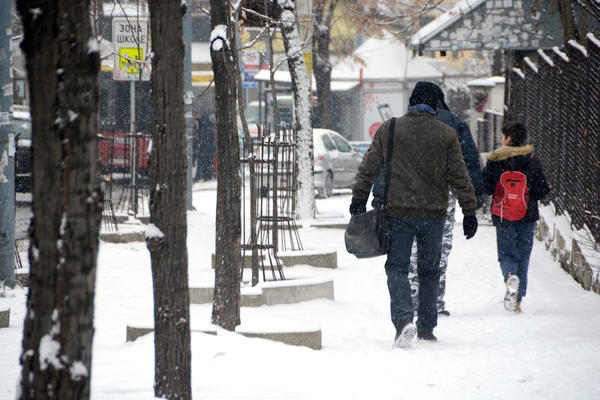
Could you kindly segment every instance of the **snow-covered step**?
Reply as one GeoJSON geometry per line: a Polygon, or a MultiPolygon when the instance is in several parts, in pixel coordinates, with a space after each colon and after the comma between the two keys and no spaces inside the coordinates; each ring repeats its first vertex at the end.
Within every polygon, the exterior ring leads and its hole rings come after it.
{"type": "Polygon", "coordinates": [[[10,308],[6,308],[8,309],[0,309],[0,328],[7,328],[9,327],[10,317],[10,308]]]}
{"type": "Polygon", "coordinates": [[[322,250],[317,250],[287,251],[276,253],[285,266],[287,267],[299,265],[308,265],[313,267],[326,268],[337,268],[337,250],[322,250]]]}
{"type": "Polygon", "coordinates": [[[340,229],[346,229],[348,225],[348,219],[336,219],[334,220],[318,220],[310,224],[311,227],[316,228],[340,229]]]}
{"type": "MultiPolygon", "coordinates": [[[[254,316],[250,317],[246,316],[242,318],[242,323],[235,328],[235,333],[242,335],[249,338],[258,338],[276,341],[291,345],[308,347],[315,350],[320,350],[322,346],[322,332],[320,326],[313,323],[276,317],[254,316]]],[[[140,337],[154,332],[154,327],[152,323],[138,323],[136,324],[127,325],[126,341],[130,342],[134,341],[140,337]]],[[[193,333],[201,333],[214,335],[231,334],[213,325],[203,325],[194,323],[193,314],[191,318],[190,331],[193,333]]]]}
{"type": "Polygon", "coordinates": [[[322,334],[320,326],[313,323],[275,317],[256,316],[242,318],[242,323],[235,330],[236,333],[252,338],[261,338],[281,342],[290,345],[305,346],[315,350],[320,350],[322,346],[322,334]]]}
{"type": "MultiPolygon", "coordinates": [[[[293,279],[281,281],[273,281],[260,283],[254,287],[241,287],[241,306],[246,307],[258,307],[264,305],[287,304],[295,303],[317,299],[329,299],[334,300],[334,292],[333,279],[328,277],[322,278],[311,278],[293,279]]],[[[207,284],[203,285],[190,285],[190,304],[201,304],[212,303],[213,299],[214,288],[212,284],[207,284]]]]}

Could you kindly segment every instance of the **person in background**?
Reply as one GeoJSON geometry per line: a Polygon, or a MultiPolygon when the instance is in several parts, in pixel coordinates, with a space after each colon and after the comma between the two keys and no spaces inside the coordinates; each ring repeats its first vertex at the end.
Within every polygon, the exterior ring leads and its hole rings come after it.
{"type": "MultiPolygon", "coordinates": [[[[469,239],[475,235],[477,228],[475,213],[477,203],[475,193],[464,162],[456,132],[446,124],[436,120],[437,97],[430,93],[425,93],[418,104],[411,105],[406,114],[396,119],[388,199],[389,231],[390,242],[385,267],[390,298],[391,319],[396,331],[394,347],[408,347],[415,336],[424,340],[437,341],[433,331],[437,324],[436,304],[439,287],[439,269],[444,223],[447,211],[449,188],[455,194],[465,216],[463,223],[465,236],[469,239]],[[408,276],[412,243],[416,239],[419,250],[417,256],[417,272],[420,284],[418,311],[418,320],[413,324],[414,313],[408,276]]],[[[369,194],[385,163],[388,135],[391,120],[387,120],[378,129],[357,173],[353,187],[350,214],[355,215],[365,212],[369,194]]]]}
{"type": "Polygon", "coordinates": [[[539,219],[538,201],[544,198],[551,191],[543,172],[539,160],[534,157],[534,146],[527,144],[527,129],[523,123],[515,122],[502,127],[502,147],[490,154],[483,172],[485,192],[495,195],[492,204],[492,220],[496,230],[498,259],[507,289],[504,300],[505,308],[510,311],[522,312],[521,303],[526,294],[529,261],[533,245],[535,221],[539,219]],[[515,203],[506,202],[504,194],[514,190],[522,192],[523,196],[511,196],[519,201],[515,203]],[[513,187],[505,190],[504,182],[513,187]],[[505,172],[516,172],[515,174],[505,175],[505,172]],[[523,179],[518,179],[523,175],[523,179]]]}
{"type": "MultiPolygon", "coordinates": [[[[483,204],[483,187],[481,167],[479,159],[479,154],[467,123],[450,111],[445,101],[445,97],[441,88],[433,82],[419,81],[416,85],[409,100],[409,105],[420,104],[425,97],[434,97],[437,105],[436,119],[444,123],[454,129],[458,138],[461,149],[462,156],[466,165],[477,199],[477,209],[483,204]]],[[[443,235],[442,250],[440,261],[440,281],[436,308],[439,315],[449,316],[450,312],[446,308],[445,298],[446,288],[446,275],[448,260],[452,247],[453,232],[455,220],[456,197],[450,192],[443,235]]],[[[414,307],[418,310],[418,303],[419,281],[417,271],[417,248],[415,240],[413,244],[409,276],[414,307]]],[[[373,206],[376,207],[383,195],[382,177],[380,177],[373,188],[373,206]]]]}
{"type": "Polygon", "coordinates": [[[215,175],[214,166],[214,157],[216,148],[215,139],[215,133],[214,116],[211,116],[208,112],[204,112],[197,122],[197,127],[193,142],[193,150],[194,160],[197,166],[196,173],[194,180],[198,181],[202,180],[205,181],[213,179],[215,175]]]}

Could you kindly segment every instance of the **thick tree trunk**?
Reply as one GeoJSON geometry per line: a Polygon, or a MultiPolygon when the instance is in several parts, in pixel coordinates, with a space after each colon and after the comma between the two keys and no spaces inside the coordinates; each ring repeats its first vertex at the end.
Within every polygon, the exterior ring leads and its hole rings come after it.
{"type": "Polygon", "coordinates": [[[572,0],[557,0],[558,8],[560,15],[561,22],[563,34],[563,44],[566,48],[569,40],[574,40],[579,41],[580,37],[578,29],[576,24],[572,0]]]}
{"type": "Polygon", "coordinates": [[[313,218],[315,209],[314,186],[314,168],[313,139],[311,121],[310,84],[304,59],[301,50],[301,43],[297,27],[294,11],[294,3],[288,0],[281,14],[281,27],[292,83],[296,115],[294,129],[297,135],[298,190],[297,207],[298,217],[302,219],[313,218]]]}
{"type": "Polygon", "coordinates": [[[317,89],[317,93],[318,103],[317,108],[319,128],[335,129],[334,123],[333,102],[333,95],[331,91],[331,73],[332,67],[329,59],[330,55],[329,47],[330,43],[329,27],[319,26],[320,31],[313,32],[313,66],[317,89]]]}
{"type": "Polygon", "coordinates": [[[241,204],[241,193],[239,169],[239,145],[236,120],[236,79],[232,79],[236,70],[231,51],[235,51],[229,3],[221,0],[211,0],[211,55],[215,86],[217,162],[218,168],[215,262],[215,286],[212,316],[212,322],[228,330],[234,330],[240,323],[240,269],[241,265],[240,248],[241,222],[240,216],[241,204]]]}
{"type": "Polygon", "coordinates": [[[24,328],[20,399],[89,399],[91,369],[95,276],[102,202],[102,194],[99,188],[96,133],[97,123],[99,57],[97,42],[91,34],[88,0],[55,0],[51,2],[19,0],[17,4],[25,32],[22,45],[26,58],[33,122],[33,174],[32,197],[33,218],[30,233],[31,242],[29,252],[31,285],[28,296],[28,310],[24,328]]]}
{"type": "Polygon", "coordinates": [[[313,68],[316,82],[318,103],[317,107],[318,119],[318,127],[323,128],[335,129],[334,113],[333,106],[333,95],[331,91],[331,76],[332,66],[330,60],[330,45],[331,39],[330,34],[331,22],[334,9],[337,4],[336,0],[329,2],[325,0],[318,0],[314,2],[315,14],[315,19],[313,25],[313,68]]]}
{"type": "Polygon", "coordinates": [[[189,313],[189,304],[186,205],[186,140],[185,136],[183,63],[184,49],[182,38],[182,19],[185,8],[179,0],[150,0],[151,27],[153,56],[152,63],[152,102],[153,118],[152,129],[153,147],[150,159],[150,174],[151,180],[150,217],[151,229],[147,235],[146,241],[151,257],[154,292],[155,345],[155,396],[173,399],[191,399],[191,359],[189,313]]]}

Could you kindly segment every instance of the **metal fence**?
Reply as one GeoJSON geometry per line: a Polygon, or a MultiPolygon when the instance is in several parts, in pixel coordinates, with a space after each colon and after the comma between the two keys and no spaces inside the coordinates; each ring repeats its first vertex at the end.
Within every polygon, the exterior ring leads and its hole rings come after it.
{"type": "Polygon", "coordinates": [[[596,242],[600,242],[600,41],[590,34],[584,46],[571,40],[566,49],[538,50],[537,61],[526,58],[522,69],[513,69],[510,74],[510,87],[505,116],[506,121],[524,121],[528,126],[531,142],[535,147],[535,155],[540,159],[551,188],[551,199],[558,213],[568,212],[576,229],[587,226],[596,242]]]}
{"type": "Polygon", "coordinates": [[[479,152],[484,153],[490,152],[499,147],[501,143],[501,128],[503,124],[503,114],[489,110],[484,110],[483,118],[478,120],[477,133],[477,145],[479,152]]]}

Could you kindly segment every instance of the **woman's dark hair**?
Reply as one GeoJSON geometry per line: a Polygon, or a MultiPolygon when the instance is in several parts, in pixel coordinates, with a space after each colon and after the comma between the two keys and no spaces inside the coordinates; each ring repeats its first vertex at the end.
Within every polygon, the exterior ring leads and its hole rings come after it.
{"type": "Polygon", "coordinates": [[[511,137],[511,142],[510,146],[520,146],[524,145],[527,140],[528,135],[526,126],[520,122],[513,123],[508,123],[502,127],[502,133],[507,137],[511,137]]]}

